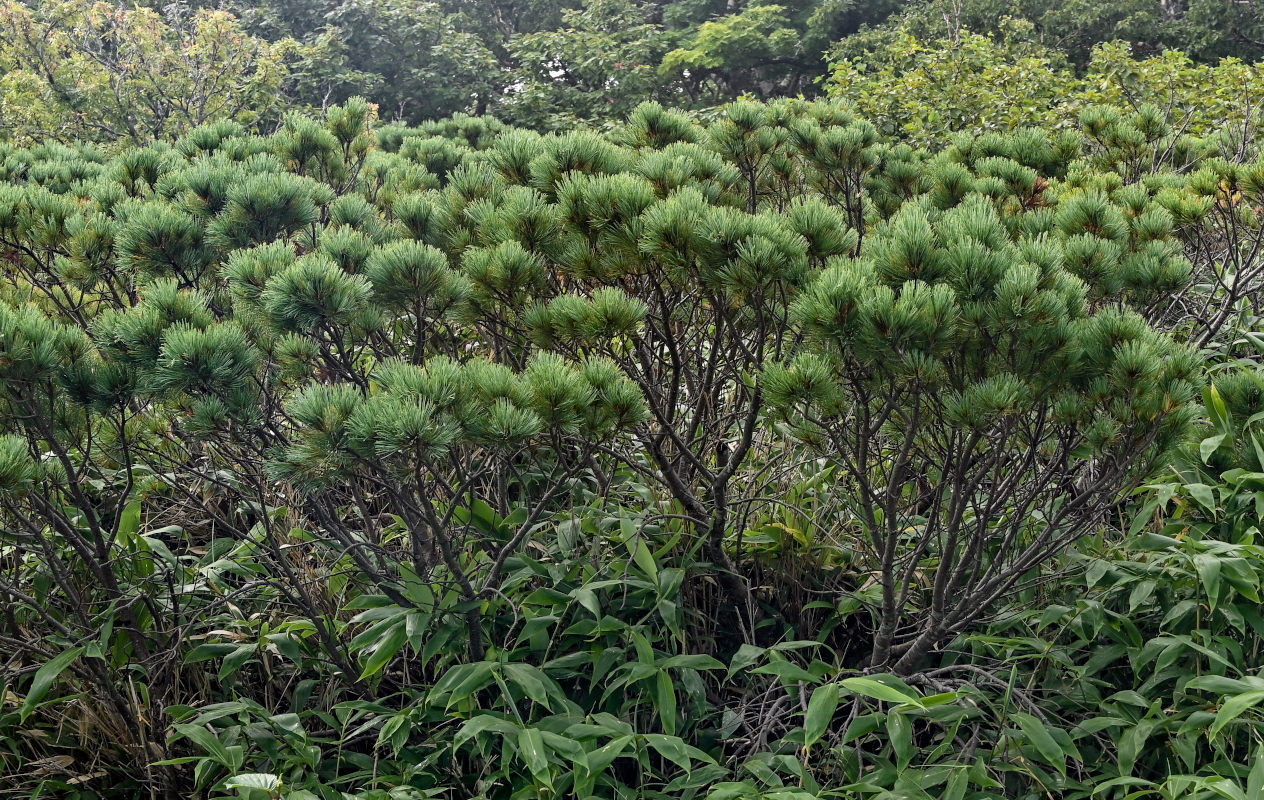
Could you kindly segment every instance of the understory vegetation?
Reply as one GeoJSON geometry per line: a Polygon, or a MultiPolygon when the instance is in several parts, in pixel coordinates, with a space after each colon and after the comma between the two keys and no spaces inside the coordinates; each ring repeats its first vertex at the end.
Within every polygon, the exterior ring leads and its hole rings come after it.
{"type": "Polygon", "coordinates": [[[1070,4],[1017,5],[992,29],[989,3],[708,7],[705,3],[466,8],[384,1],[327,8],[316,32],[306,3],[221,11],[61,3],[0,8],[0,257],[0,798],[323,800],[678,798],[685,800],[1264,799],[1264,370],[1264,156],[1257,131],[1264,97],[1251,18],[1216,14],[1212,4],[1114,6],[1087,20],[1070,4]],[[563,40],[594,57],[583,80],[558,67],[563,40]],[[431,48],[422,69],[386,57],[419,40],[431,48]]]}

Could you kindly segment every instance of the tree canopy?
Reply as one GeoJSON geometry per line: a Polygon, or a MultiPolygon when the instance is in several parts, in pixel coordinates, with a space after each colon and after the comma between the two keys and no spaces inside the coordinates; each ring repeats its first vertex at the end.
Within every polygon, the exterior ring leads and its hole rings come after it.
{"type": "Polygon", "coordinates": [[[1213,96],[1198,125],[1218,123],[1237,99],[1258,97],[1259,72],[1249,65],[1261,58],[1264,38],[1258,1],[1199,0],[1187,4],[1121,0],[1093,6],[1071,2],[998,5],[990,0],[729,2],[617,0],[582,2],[498,0],[416,2],[412,0],[237,0],[208,9],[196,4],[117,6],[84,0],[13,1],[6,8],[0,28],[0,62],[6,65],[0,100],[6,110],[2,130],[19,142],[91,140],[97,142],[170,140],[207,121],[230,119],[269,133],[288,109],[318,111],[363,94],[378,106],[382,119],[413,125],[459,113],[494,116],[508,123],[543,131],[608,125],[647,100],[707,114],[735,98],[843,96],[876,124],[885,124],[894,103],[905,136],[954,130],[962,124],[1007,128],[1073,122],[1086,105],[1170,99],[1183,109],[1213,96]]]}

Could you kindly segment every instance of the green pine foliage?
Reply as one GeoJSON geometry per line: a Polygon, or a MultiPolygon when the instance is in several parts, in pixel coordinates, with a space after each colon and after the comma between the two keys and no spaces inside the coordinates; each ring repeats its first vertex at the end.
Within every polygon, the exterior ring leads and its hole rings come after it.
{"type": "MultiPolygon", "coordinates": [[[[839,102],[736,101],[703,118],[647,101],[608,129],[543,134],[468,115],[414,127],[379,125],[372,105],[356,99],[317,116],[288,115],[266,136],[229,120],[194,128],[174,142],[104,153],[84,145],[4,149],[0,165],[0,764],[13,796],[374,800],[420,798],[1006,798],[1257,797],[1264,788],[1259,665],[1264,384],[1258,374],[1258,297],[1264,282],[1264,161],[1241,131],[1187,128],[1152,107],[1086,109],[1076,125],[895,135],[839,102]]],[[[716,71],[716,52],[739,45],[731,21],[709,23],[674,56],[716,71]]],[[[788,31],[804,9],[766,7],[788,31]]]]}

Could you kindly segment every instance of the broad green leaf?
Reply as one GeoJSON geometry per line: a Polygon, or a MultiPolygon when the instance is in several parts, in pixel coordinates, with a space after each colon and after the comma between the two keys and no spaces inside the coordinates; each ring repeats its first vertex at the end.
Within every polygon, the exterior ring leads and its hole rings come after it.
{"type": "Polygon", "coordinates": [[[689,756],[687,745],[678,737],[659,734],[644,734],[644,740],[663,757],[687,771],[692,768],[692,762],[689,756]]]}
{"type": "Polygon", "coordinates": [[[1015,712],[1010,715],[1018,724],[1025,738],[1036,748],[1047,764],[1055,767],[1060,772],[1065,774],[1066,768],[1066,756],[1062,748],[1056,741],[1043,722],[1032,715],[1020,712],[1015,712]]]}
{"type": "Polygon", "coordinates": [[[547,680],[541,671],[532,665],[517,663],[511,663],[503,665],[502,669],[504,677],[521,688],[528,698],[547,709],[550,708],[548,693],[549,689],[547,680]]]}
{"type": "Polygon", "coordinates": [[[766,649],[750,644],[742,644],[731,660],[727,674],[730,678],[736,673],[752,665],[765,655],[766,649]]]}
{"type": "Polygon", "coordinates": [[[192,741],[221,765],[234,768],[232,763],[234,759],[227,749],[215,734],[203,727],[193,724],[175,724],[173,729],[180,735],[192,741]]]}
{"type": "Polygon", "coordinates": [[[129,502],[119,517],[118,534],[119,540],[124,543],[128,543],[139,532],[141,513],[141,502],[138,498],[129,502]]]}
{"type": "Polygon", "coordinates": [[[227,780],[225,787],[231,789],[257,789],[272,792],[278,791],[281,787],[281,778],[275,774],[261,773],[241,773],[227,780]]]}
{"type": "Polygon", "coordinates": [[[656,692],[657,708],[663,729],[668,735],[675,735],[676,730],[677,702],[674,684],[669,673],[664,670],[659,670],[656,679],[656,692]]]}
{"type": "Polygon", "coordinates": [[[453,739],[453,748],[458,748],[467,741],[487,731],[494,731],[503,735],[508,735],[518,730],[516,725],[501,717],[491,714],[480,714],[471,718],[464,723],[453,739]]]}
{"type": "Polygon", "coordinates": [[[1204,464],[1208,463],[1210,458],[1226,439],[1228,434],[1223,433],[1205,438],[1200,442],[1199,451],[1201,460],[1204,464]]]}
{"type": "Polygon", "coordinates": [[[1097,559],[1090,564],[1085,574],[1086,584],[1088,588],[1094,587],[1109,570],[1111,565],[1105,559],[1097,559]]]}
{"type": "Polygon", "coordinates": [[[1253,760],[1253,765],[1248,775],[1246,792],[1247,800],[1264,800],[1264,745],[1260,745],[1256,750],[1253,760]]]}
{"type": "Polygon", "coordinates": [[[1215,384],[1210,384],[1204,390],[1204,403],[1210,419],[1215,429],[1223,434],[1228,435],[1232,433],[1232,421],[1226,405],[1215,384]]]}
{"type": "Polygon", "coordinates": [[[1221,705],[1208,732],[1209,737],[1213,738],[1230,723],[1255,706],[1264,701],[1264,690],[1255,690],[1227,698],[1221,705]]]}
{"type": "Polygon", "coordinates": [[[1220,593],[1221,579],[1221,565],[1218,557],[1208,554],[1199,554],[1194,556],[1194,563],[1207,596],[1211,611],[1215,611],[1220,593]]]}
{"type": "Polygon", "coordinates": [[[377,644],[369,657],[365,660],[363,670],[359,679],[363,680],[379,672],[398,654],[407,640],[407,631],[406,626],[402,621],[392,627],[388,632],[377,644]]]}
{"type": "Polygon", "coordinates": [[[856,694],[887,702],[920,705],[921,698],[912,692],[907,693],[870,678],[862,677],[846,678],[840,682],[843,687],[856,694]]]}
{"type": "Polygon", "coordinates": [[[791,685],[801,682],[816,684],[820,682],[820,678],[791,661],[778,660],[750,670],[754,674],[767,674],[774,675],[780,678],[784,684],[791,685]]]}
{"type": "Polygon", "coordinates": [[[645,573],[654,584],[658,584],[658,566],[646,540],[636,532],[636,525],[630,520],[623,520],[625,538],[624,543],[635,564],[645,573]]]}
{"type": "Polygon", "coordinates": [[[951,776],[947,782],[940,800],[962,800],[965,796],[969,783],[969,773],[967,768],[954,768],[951,776]]]}
{"type": "Polygon", "coordinates": [[[64,670],[68,668],[79,656],[84,651],[84,647],[73,647],[65,650],[55,656],[37,670],[19,711],[20,722],[25,722],[64,670]]]}
{"type": "Polygon", "coordinates": [[[227,681],[253,656],[258,653],[258,645],[254,643],[246,643],[238,646],[222,660],[217,676],[219,681],[227,681]]]}
{"type": "MultiPolygon", "coordinates": [[[[1127,776],[1123,776],[1107,780],[1100,783],[1093,787],[1093,796],[1101,794],[1109,794],[1109,790],[1118,787],[1154,786],[1153,782],[1145,779],[1127,776]]],[[[1131,795],[1128,797],[1142,796],[1152,794],[1149,790],[1131,795]]]]}
{"type": "Polygon", "coordinates": [[[1228,778],[1220,777],[1208,777],[1202,779],[1203,786],[1214,793],[1229,800],[1247,800],[1247,796],[1236,782],[1228,778]]]}
{"type": "Polygon", "coordinates": [[[1253,446],[1258,462],[1262,465],[1264,465],[1264,447],[1256,436],[1253,430],[1250,435],[1253,446]]]}
{"type": "Polygon", "coordinates": [[[1156,581],[1150,580],[1144,580],[1138,582],[1133,588],[1130,593],[1128,601],[1129,611],[1132,612],[1147,602],[1154,593],[1157,586],[1156,581]]]}
{"type": "Polygon", "coordinates": [[[1256,689],[1264,689],[1264,685],[1253,686],[1244,679],[1238,679],[1220,675],[1206,675],[1192,678],[1185,684],[1186,688],[1203,690],[1223,695],[1236,694],[1256,689]]]}
{"type": "Polygon", "coordinates": [[[586,752],[583,743],[556,733],[541,729],[542,740],[551,753],[565,756],[579,762],[585,760],[586,752]]]}
{"type": "Polygon", "coordinates": [[[588,610],[599,620],[602,616],[598,599],[592,588],[585,586],[581,586],[573,590],[570,594],[580,605],[588,610]]]}
{"type": "Polygon", "coordinates": [[[886,726],[891,745],[897,757],[897,767],[902,770],[909,765],[913,757],[914,747],[911,724],[906,716],[898,711],[893,711],[888,715],[886,726]]]}
{"type": "Polygon", "coordinates": [[[842,744],[848,744],[877,730],[880,726],[886,715],[879,712],[858,715],[849,725],[842,740],[842,744]]]}
{"type": "Polygon", "coordinates": [[[1196,501],[1207,510],[1214,513],[1218,509],[1212,488],[1202,483],[1189,483],[1185,488],[1196,501]]]}
{"type": "Polygon", "coordinates": [[[204,643],[193,648],[184,658],[184,664],[191,664],[223,657],[235,651],[240,645],[233,643],[204,643]]]}
{"type": "Polygon", "coordinates": [[[1146,742],[1159,723],[1156,719],[1142,719],[1133,726],[1125,731],[1118,741],[1117,763],[1122,776],[1129,776],[1146,742]]]}
{"type": "Polygon", "coordinates": [[[810,746],[820,740],[829,726],[837,709],[839,702],[839,686],[835,682],[817,687],[812,694],[805,712],[805,721],[804,726],[805,734],[804,745],[810,746]]]}
{"type": "Polygon", "coordinates": [[[469,697],[486,686],[494,680],[494,672],[497,665],[493,662],[483,661],[468,665],[464,665],[468,671],[461,673],[460,679],[452,688],[446,704],[447,708],[469,697]]]}
{"type": "Polygon", "coordinates": [[[660,667],[676,669],[684,668],[703,671],[723,669],[725,664],[710,656],[703,654],[684,654],[661,659],[657,663],[660,667]]]}
{"type": "Polygon", "coordinates": [[[535,779],[551,789],[552,783],[548,762],[548,758],[540,731],[535,728],[522,728],[518,736],[518,748],[525,762],[535,779]]]}
{"type": "Polygon", "coordinates": [[[623,735],[612,740],[605,745],[589,753],[587,758],[590,775],[594,777],[607,768],[627,747],[634,739],[634,735],[623,735]]]}
{"type": "Polygon", "coordinates": [[[170,566],[176,568],[179,564],[178,559],[167,546],[159,537],[151,535],[143,535],[138,538],[150,552],[155,554],[170,566]]]}

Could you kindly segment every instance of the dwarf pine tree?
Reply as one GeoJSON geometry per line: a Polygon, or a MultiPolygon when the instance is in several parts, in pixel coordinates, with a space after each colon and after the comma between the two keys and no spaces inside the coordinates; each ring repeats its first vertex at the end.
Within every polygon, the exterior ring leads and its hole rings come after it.
{"type": "Polygon", "coordinates": [[[146,766],[166,756],[167,701],[178,680],[178,665],[154,656],[171,650],[177,619],[165,612],[164,587],[159,571],[140,552],[148,548],[138,535],[136,491],[146,472],[136,454],[143,436],[138,412],[129,402],[135,387],[127,365],[106,360],[79,326],[54,319],[33,304],[18,308],[0,305],[0,411],[7,421],[0,443],[0,497],[7,571],[0,581],[11,623],[36,625],[42,634],[28,646],[41,663],[68,652],[83,659],[75,675],[93,695],[99,717],[115,732],[115,748],[129,765],[148,772],[156,791],[172,789],[175,781],[171,768],[146,766]],[[144,685],[151,702],[142,707],[128,691],[129,675],[139,663],[147,663],[144,685]]]}
{"type": "Polygon", "coordinates": [[[1201,346],[1232,350],[1235,343],[1224,340],[1224,331],[1232,330],[1234,321],[1251,328],[1261,303],[1260,287],[1264,276],[1264,155],[1240,164],[1223,158],[1206,159],[1185,184],[1155,181],[1155,199],[1171,217],[1193,268],[1193,276],[1174,295],[1174,300],[1164,308],[1163,324],[1191,331],[1190,337],[1201,346]]]}
{"type": "Polygon", "coordinates": [[[970,625],[998,599],[1033,577],[1034,568],[1096,526],[1126,490],[1140,481],[1183,436],[1199,379],[1196,354],[1150,329],[1138,314],[1116,308],[1092,309],[1087,285],[1064,267],[1064,244],[1043,237],[1013,244],[988,199],[976,194],[941,216],[911,205],[877,231],[864,257],[833,262],[797,300],[793,313],[812,345],[790,362],[767,372],[768,392],[789,434],[840,467],[844,506],[880,582],[871,666],[909,674],[929,651],[970,625]]]}
{"type": "MultiPolygon", "coordinates": [[[[833,168],[849,199],[858,188],[868,163],[862,153],[873,137],[849,119],[795,104],[737,104],[704,132],[651,105],[635,114],[620,138],[638,149],[621,156],[635,166],[615,175],[570,175],[553,184],[561,217],[555,258],[568,280],[567,292],[532,307],[524,318],[537,345],[574,354],[599,353],[612,359],[640,387],[651,413],[637,440],[652,459],[651,479],[661,482],[691,521],[727,595],[749,627],[761,615],[725,546],[733,524],[745,525],[762,484],[745,480],[744,464],[762,439],[763,391],[757,371],[765,362],[779,357],[793,341],[786,315],[791,299],[826,258],[853,251],[859,244],[859,206],[832,204],[837,185],[824,177],[833,168]],[[794,145],[789,124],[800,126],[799,143],[794,145]],[[838,127],[851,131],[844,137],[833,136],[838,127]],[[647,146],[669,140],[659,151],[647,146]],[[857,151],[847,156],[844,140],[857,151]]],[[[643,470],[638,452],[624,454],[623,462],[643,470]]]]}

